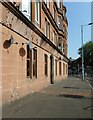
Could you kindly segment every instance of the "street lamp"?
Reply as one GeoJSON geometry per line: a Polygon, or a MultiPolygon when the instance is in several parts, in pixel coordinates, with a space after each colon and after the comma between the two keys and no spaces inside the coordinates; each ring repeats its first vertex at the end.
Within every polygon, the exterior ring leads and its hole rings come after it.
{"type": "Polygon", "coordinates": [[[84,75],[84,56],[83,43],[83,27],[85,26],[92,25],[93,23],[88,23],[90,24],[81,25],[81,35],[82,47],[82,79],[83,81],[85,76],[84,75]]]}

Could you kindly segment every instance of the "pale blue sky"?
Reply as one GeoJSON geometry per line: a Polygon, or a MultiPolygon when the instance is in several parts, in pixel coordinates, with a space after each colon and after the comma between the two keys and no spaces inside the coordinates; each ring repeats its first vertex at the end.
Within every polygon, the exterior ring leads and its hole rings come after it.
{"type": "MultiPolygon", "coordinates": [[[[66,6],[67,10],[68,27],[68,57],[73,57],[71,58],[75,59],[79,57],[78,52],[78,48],[81,47],[81,25],[90,23],[91,21],[91,2],[65,2],[64,5],[66,6]]],[[[84,43],[91,40],[91,26],[84,26],[83,28],[84,34],[83,33],[84,37],[84,43]]]]}

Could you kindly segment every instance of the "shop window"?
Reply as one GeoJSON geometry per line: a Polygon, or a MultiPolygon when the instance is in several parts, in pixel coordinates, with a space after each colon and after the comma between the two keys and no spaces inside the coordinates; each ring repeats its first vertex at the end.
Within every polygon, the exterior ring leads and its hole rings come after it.
{"type": "Polygon", "coordinates": [[[37,77],[37,50],[35,49],[33,49],[33,75],[36,79],[37,77]]]}

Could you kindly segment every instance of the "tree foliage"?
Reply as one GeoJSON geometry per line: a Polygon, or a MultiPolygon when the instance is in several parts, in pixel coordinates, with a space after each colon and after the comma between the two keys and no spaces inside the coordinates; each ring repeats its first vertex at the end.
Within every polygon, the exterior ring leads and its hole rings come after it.
{"type": "MultiPolygon", "coordinates": [[[[87,66],[93,66],[93,42],[91,41],[88,42],[83,45],[84,59],[84,65],[87,66]]],[[[82,47],[78,49],[78,53],[80,56],[81,58],[82,56],[82,47]]]]}

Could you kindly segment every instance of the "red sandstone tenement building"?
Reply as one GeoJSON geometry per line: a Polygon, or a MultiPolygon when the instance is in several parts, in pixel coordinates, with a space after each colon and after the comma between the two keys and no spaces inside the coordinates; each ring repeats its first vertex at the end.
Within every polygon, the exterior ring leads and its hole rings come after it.
{"type": "Polygon", "coordinates": [[[0,12],[3,12],[0,16],[0,64],[0,70],[1,68],[0,78],[2,78],[2,99],[3,104],[10,102],[13,100],[18,99],[22,97],[35,91],[37,91],[47,86],[48,84],[55,83],[55,81],[61,80],[65,79],[68,75],[68,60],[67,56],[68,52],[68,35],[67,30],[68,24],[66,16],[66,8],[63,4],[62,2],[58,1],[59,2],[54,2],[51,0],[51,2],[47,2],[47,0],[46,0],[42,2],[41,0],[32,2],[29,0],[23,0],[19,2],[13,2],[13,0],[2,0],[2,2],[0,2],[0,12]]]}

